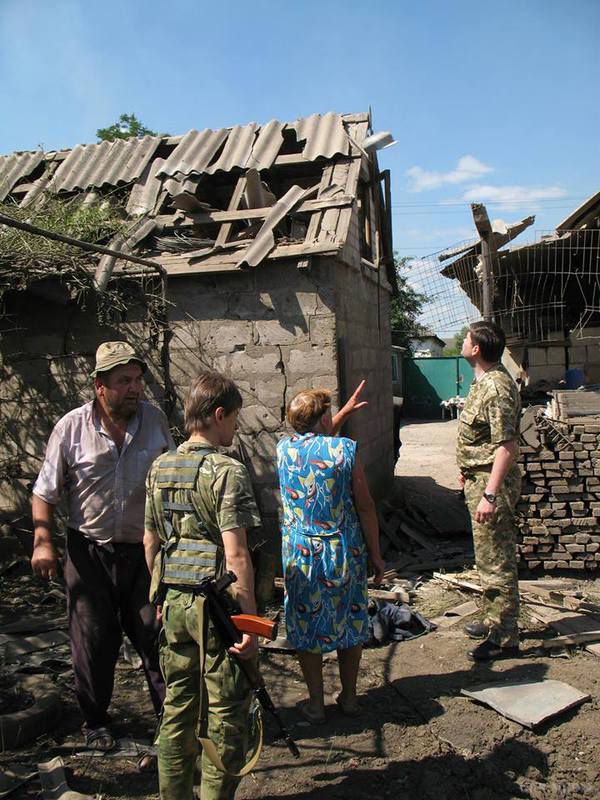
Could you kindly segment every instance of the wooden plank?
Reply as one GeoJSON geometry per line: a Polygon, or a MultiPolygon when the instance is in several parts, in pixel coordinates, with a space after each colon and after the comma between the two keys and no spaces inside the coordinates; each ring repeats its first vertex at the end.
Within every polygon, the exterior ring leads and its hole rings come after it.
{"type": "MultiPolygon", "coordinates": [[[[328,208],[323,215],[318,236],[318,241],[335,241],[337,228],[340,212],[338,208],[328,208]]],[[[345,187],[349,168],[348,162],[339,162],[334,165],[331,175],[330,185],[337,184],[345,187]]]]}
{"type": "MultiPolygon", "coordinates": [[[[600,616],[586,615],[577,614],[576,612],[559,610],[536,605],[528,607],[528,612],[536,619],[544,624],[549,625],[559,633],[564,635],[593,632],[595,630],[600,629],[600,616]]],[[[600,644],[592,644],[586,645],[585,650],[596,656],[600,656],[600,644]]]]}
{"type": "MultiPolygon", "coordinates": [[[[317,240],[323,217],[323,212],[318,213],[313,213],[310,220],[305,237],[305,243],[309,243],[317,240]]],[[[318,199],[320,194],[330,185],[333,168],[333,164],[327,164],[324,168],[322,172],[317,198],[318,199]]]]}
{"type": "Polygon", "coordinates": [[[600,630],[581,633],[567,634],[543,641],[541,646],[545,649],[551,649],[556,647],[560,647],[600,641],[600,630]]]}
{"type": "Polygon", "coordinates": [[[397,551],[402,552],[405,548],[404,544],[396,533],[400,519],[400,514],[397,512],[387,520],[382,517],[384,516],[378,515],[380,531],[383,531],[386,536],[393,544],[397,551]]]}
{"type": "MultiPolygon", "coordinates": [[[[250,219],[264,219],[272,209],[272,206],[262,208],[240,209],[233,209],[225,211],[200,212],[187,214],[184,220],[175,227],[179,229],[187,225],[232,222],[250,219]]],[[[301,204],[293,213],[303,213],[331,209],[337,209],[349,206],[353,203],[353,198],[344,194],[329,198],[308,200],[301,204]]],[[[170,215],[162,215],[156,218],[158,223],[168,227],[172,225],[174,218],[170,215]]]]}
{"type": "MultiPolygon", "coordinates": [[[[246,177],[244,175],[239,177],[228,206],[228,212],[235,212],[238,210],[246,185],[246,177]]],[[[215,244],[216,247],[221,246],[225,244],[231,232],[232,225],[231,222],[226,222],[220,227],[215,244]]]]}
{"type": "Polygon", "coordinates": [[[478,612],[478,606],[474,601],[470,600],[446,610],[443,615],[438,616],[430,620],[438,626],[438,628],[447,628],[452,626],[466,617],[478,612]]]}
{"type": "Polygon", "coordinates": [[[427,538],[417,531],[410,525],[404,521],[400,521],[400,530],[404,533],[411,539],[416,542],[425,549],[434,554],[438,553],[437,547],[429,542],[427,538]]]}
{"type": "Polygon", "coordinates": [[[474,592],[478,594],[482,594],[483,590],[481,586],[468,581],[461,580],[452,575],[434,572],[433,577],[443,581],[458,588],[474,592]]]}

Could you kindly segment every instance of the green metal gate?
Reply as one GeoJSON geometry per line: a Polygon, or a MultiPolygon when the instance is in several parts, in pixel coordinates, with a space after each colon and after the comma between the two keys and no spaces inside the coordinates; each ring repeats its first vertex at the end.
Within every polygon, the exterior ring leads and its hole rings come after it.
{"type": "Polygon", "coordinates": [[[455,396],[466,397],[473,377],[473,369],[463,357],[404,358],[404,372],[403,393],[404,397],[403,416],[433,419],[441,419],[441,402],[455,396]]]}

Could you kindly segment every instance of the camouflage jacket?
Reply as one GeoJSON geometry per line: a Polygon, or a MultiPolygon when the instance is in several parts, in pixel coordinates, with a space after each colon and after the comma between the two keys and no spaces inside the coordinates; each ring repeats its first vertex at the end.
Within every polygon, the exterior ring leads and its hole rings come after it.
{"type": "MultiPolygon", "coordinates": [[[[192,502],[199,517],[203,522],[210,539],[217,545],[222,546],[221,532],[242,527],[248,529],[259,527],[261,522],[248,472],[245,466],[229,456],[219,453],[215,448],[214,453],[209,453],[200,466],[195,489],[192,493],[192,502]]],[[[145,529],[158,534],[162,541],[166,540],[162,510],[161,492],[156,484],[157,462],[154,462],[147,476],[146,489],[145,529]]],[[[207,449],[205,444],[186,442],[178,447],[178,454],[190,454],[199,449],[207,449]]]]}
{"type": "Polygon", "coordinates": [[[492,464],[499,444],[504,441],[518,439],[521,410],[521,402],[518,388],[505,368],[500,364],[489,369],[480,379],[472,384],[463,409],[459,418],[456,450],[458,467],[462,471],[492,464]]]}

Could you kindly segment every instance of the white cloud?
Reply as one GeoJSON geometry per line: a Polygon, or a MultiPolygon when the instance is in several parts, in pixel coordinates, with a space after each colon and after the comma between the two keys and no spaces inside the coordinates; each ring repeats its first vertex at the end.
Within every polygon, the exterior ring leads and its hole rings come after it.
{"type": "Polygon", "coordinates": [[[460,158],[455,169],[445,173],[425,170],[418,166],[411,167],[406,173],[413,183],[409,190],[417,192],[434,189],[447,184],[458,184],[479,179],[482,175],[492,172],[493,168],[487,165],[470,155],[465,155],[460,158]]]}
{"type": "Polygon", "coordinates": [[[530,188],[518,185],[506,186],[480,185],[474,185],[464,192],[462,199],[469,202],[490,202],[499,203],[503,209],[513,209],[524,204],[528,204],[532,207],[536,206],[537,201],[551,199],[558,199],[566,196],[567,191],[557,186],[539,187],[530,188]]]}

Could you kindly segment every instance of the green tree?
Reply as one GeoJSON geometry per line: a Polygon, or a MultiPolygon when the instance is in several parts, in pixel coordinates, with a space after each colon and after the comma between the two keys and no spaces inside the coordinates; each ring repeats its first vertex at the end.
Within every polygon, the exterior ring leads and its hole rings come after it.
{"type": "Polygon", "coordinates": [[[453,356],[460,355],[461,353],[463,341],[470,326],[466,325],[462,329],[455,334],[450,345],[446,345],[443,351],[443,356],[453,356]]]}
{"type": "Polygon", "coordinates": [[[430,301],[427,295],[419,292],[410,285],[409,281],[410,263],[413,257],[399,257],[395,255],[395,265],[398,288],[398,295],[392,299],[390,306],[390,315],[391,327],[394,334],[394,343],[409,349],[411,338],[422,334],[425,329],[417,320],[421,314],[424,306],[430,301]]]}
{"type": "Polygon", "coordinates": [[[135,114],[121,114],[118,121],[114,124],[105,128],[101,128],[96,131],[96,135],[99,141],[113,141],[117,139],[142,138],[147,135],[155,136],[164,134],[159,134],[143,125],[141,121],[137,118],[135,114]]]}

